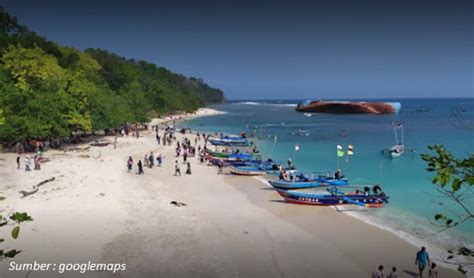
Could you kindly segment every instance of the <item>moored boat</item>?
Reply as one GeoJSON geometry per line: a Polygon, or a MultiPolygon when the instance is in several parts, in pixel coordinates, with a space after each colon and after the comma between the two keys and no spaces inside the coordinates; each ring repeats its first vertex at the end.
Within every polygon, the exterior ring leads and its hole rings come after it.
{"type": "Polygon", "coordinates": [[[334,188],[327,188],[327,190],[323,190],[313,193],[308,193],[296,191],[280,189],[276,189],[279,194],[288,202],[297,204],[326,206],[341,205],[356,205],[369,208],[378,208],[383,207],[385,203],[388,203],[389,197],[382,192],[378,194],[367,194],[359,191],[344,193],[334,188]]]}
{"type": "Polygon", "coordinates": [[[208,138],[208,140],[212,145],[221,146],[250,146],[254,144],[248,140],[247,138],[243,137],[230,137],[227,136],[223,137],[212,137],[208,138]]]}
{"type": "Polygon", "coordinates": [[[236,167],[233,167],[230,171],[231,174],[245,176],[254,176],[265,175],[266,173],[266,172],[261,170],[257,167],[249,166],[240,166],[236,167]]]}
{"type": "Polygon", "coordinates": [[[276,189],[298,189],[311,188],[318,187],[323,185],[318,181],[314,180],[308,181],[296,181],[276,180],[269,180],[268,182],[276,189]]]}

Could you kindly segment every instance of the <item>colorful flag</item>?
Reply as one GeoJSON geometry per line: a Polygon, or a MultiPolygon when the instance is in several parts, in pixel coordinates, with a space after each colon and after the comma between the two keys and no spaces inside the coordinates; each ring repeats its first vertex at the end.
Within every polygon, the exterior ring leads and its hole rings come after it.
{"type": "Polygon", "coordinates": [[[350,145],[349,143],[347,150],[347,155],[354,155],[353,149],[353,145],[350,145]]]}
{"type": "Polygon", "coordinates": [[[300,147],[299,143],[298,145],[297,143],[295,146],[295,151],[299,151],[300,147]]]}
{"type": "Polygon", "coordinates": [[[344,155],[344,151],[342,146],[341,145],[337,145],[337,156],[339,157],[343,157],[344,155]]]}

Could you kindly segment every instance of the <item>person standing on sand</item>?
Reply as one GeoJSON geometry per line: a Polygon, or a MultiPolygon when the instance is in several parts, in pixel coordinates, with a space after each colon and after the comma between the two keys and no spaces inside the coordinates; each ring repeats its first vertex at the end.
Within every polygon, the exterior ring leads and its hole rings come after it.
{"type": "Polygon", "coordinates": [[[154,156],[153,152],[150,152],[149,159],[149,168],[152,168],[154,164],[154,156]]]}
{"type": "Polygon", "coordinates": [[[157,159],[157,164],[158,166],[162,166],[162,162],[163,158],[161,153],[157,156],[156,161],[157,159]]]}
{"type": "Polygon", "coordinates": [[[428,277],[431,278],[438,278],[438,272],[436,263],[433,262],[431,265],[431,266],[428,272],[428,277]]]}
{"type": "Polygon", "coordinates": [[[127,167],[129,173],[132,169],[133,164],[133,160],[131,156],[130,155],[127,161],[127,167]]]}
{"type": "Polygon", "coordinates": [[[178,164],[178,160],[176,160],[175,163],[175,171],[174,175],[176,176],[180,175],[178,176],[181,176],[181,172],[178,164]]]}
{"type": "Polygon", "coordinates": [[[117,141],[117,136],[115,136],[114,141],[114,149],[118,148],[117,147],[118,142],[117,141]]]}
{"type": "Polygon", "coordinates": [[[145,154],[144,159],[145,167],[150,167],[148,165],[149,161],[148,154],[145,154]]]}
{"type": "Polygon", "coordinates": [[[378,269],[377,270],[373,272],[372,277],[373,278],[384,278],[383,269],[384,269],[383,265],[379,265],[378,269]]]}
{"type": "Polygon", "coordinates": [[[183,164],[186,164],[188,155],[188,151],[186,150],[184,150],[183,155],[183,164]]]}
{"type": "Polygon", "coordinates": [[[191,175],[192,174],[191,170],[191,166],[190,162],[187,162],[187,167],[186,174],[191,175]]]}
{"type": "Polygon", "coordinates": [[[30,165],[30,160],[29,156],[26,156],[25,159],[24,164],[25,162],[25,171],[27,171],[27,172],[31,170],[30,165]]]}
{"type": "Polygon", "coordinates": [[[16,160],[17,168],[18,169],[20,169],[20,161],[21,157],[19,156],[18,155],[16,160]]]}
{"type": "Polygon", "coordinates": [[[223,172],[224,164],[222,160],[220,162],[219,160],[218,169],[218,174],[223,174],[223,172]]]}
{"type": "Polygon", "coordinates": [[[396,267],[392,267],[392,272],[386,277],[389,278],[398,278],[397,269],[396,267]]]}
{"type": "Polygon", "coordinates": [[[430,260],[429,255],[426,251],[426,249],[424,246],[416,253],[415,265],[418,265],[419,272],[419,276],[422,278],[423,278],[423,272],[426,266],[430,264],[430,260]]]}
{"type": "Polygon", "coordinates": [[[140,175],[144,174],[142,161],[140,159],[137,164],[138,170],[138,175],[140,175]]]}

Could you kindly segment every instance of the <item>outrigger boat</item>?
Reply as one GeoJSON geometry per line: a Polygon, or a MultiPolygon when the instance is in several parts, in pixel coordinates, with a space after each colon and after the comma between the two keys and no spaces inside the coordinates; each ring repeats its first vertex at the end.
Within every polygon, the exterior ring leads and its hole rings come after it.
{"type": "Polygon", "coordinates": [[[254,144],[246,139],[248,138],[242,137],[223,136],[224,137],[211,137],[207,140],[212,144],[218,146],[250,146],[254,144]]]}
{"type": "Polygon", "coordinates": [[[211,158],[211,163],[216,166],[222,163],[226,166],[249,166],[249,162],[253,165],[262,163],[262,160],[260,155],[247,154],[240,153],[238,154],[233,154],[226,158],[211,158]]]}
{"type": "Polygon", "coordinates": [[[268,182],[276,189],[299,189],[310,188],[319,187],[323,185],[322,183],[316,180],[301,181],[297,181],[277,180],[269,180],[268,182]]]}
{"type": "Polygon", "coordinates": [[[245,176],[256,176],[268,174],[265,171],[261,170],[257,167],[251,166],[239,166],[237,167],[233,167],[230,171],[231,174],[245,176]]]}
{"type": "Polygon", "coordinates": [[[403,125],[400,123],[395,124],[394,122],[393,127],[395,138],[395,142],[396,144],[390,148],[382,150],[382,154],[388,153],[389,154],[391,158],[396,158],[401,156],[406,152],[404,151],[409,151],[414,152],[414,150],[409,150],[405,149],[404,142],[404,138],[403,125]],[[398,130],[400,130],[400,134],[399,135],[398,130]]]}
{"type": "Polygon", "coordinates": [[[274,175],[278,175],[283,168],[287,173],[291,174],[296,175],[297,171],[295,168],[286,168],[282,167],[281,163],[276,162],[270,159],[266,161],[250,162],[245,162],[245,165],[233,165],[235,170],[230,172],[237,175],[244,175],[249,171],[251,172],[247,175],[254,175],[257,173],[263,175],[263,174],[274,175]]]}
{"type": "Polygon", "coordinates": [[[269,180],[269,182],[274,188],[283,189],[296,189],[311,188],[325,186],[349,186],[348,178],[336,178],[333,176],[324,176],[320,175],[316,178],[310,178],[308,175],[300,174],[297,175],[295,180],[277,180],[273,181],[269,180]]]}
{"type": "Polygon", "coordinates": [[[308,193],[296,191],[280,189],[276,189],[279,194],[288,202],[291,203],[309,205],[331,206],[340,205],[356,205],[368,208],[378,208],[383,207],[385,203],[388,203],[389,196],[386,196],[382,191],[378,194],[375,193],[371,194],[357,191],[345,193],[340,191],[335,187],[331,187],[314,193],[308,193]]]}

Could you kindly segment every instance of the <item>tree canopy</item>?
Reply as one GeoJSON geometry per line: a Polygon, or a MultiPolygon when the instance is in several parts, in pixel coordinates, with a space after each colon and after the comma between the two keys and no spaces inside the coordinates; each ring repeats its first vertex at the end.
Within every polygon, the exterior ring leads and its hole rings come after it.
{"type": "Polygon", "coordinates": [[[81,51],[71,47],[63,47],[40,36],[20,24],[0,7],[0,121],[4,123],[0,127],[0,142],[11,142],[48,137],[63,138],[69,136],[72,131],[79,130],[87,132],[100,129],[114,128],[124,123],[145,122],[154,116],[174,111],[182,111],[191,112],[208,103],[225,101],[223,92],[206,84],[202,79],[180,75],[151,63],[126,59],[108,51],[99,49],[89,49],[81,51]]]}

